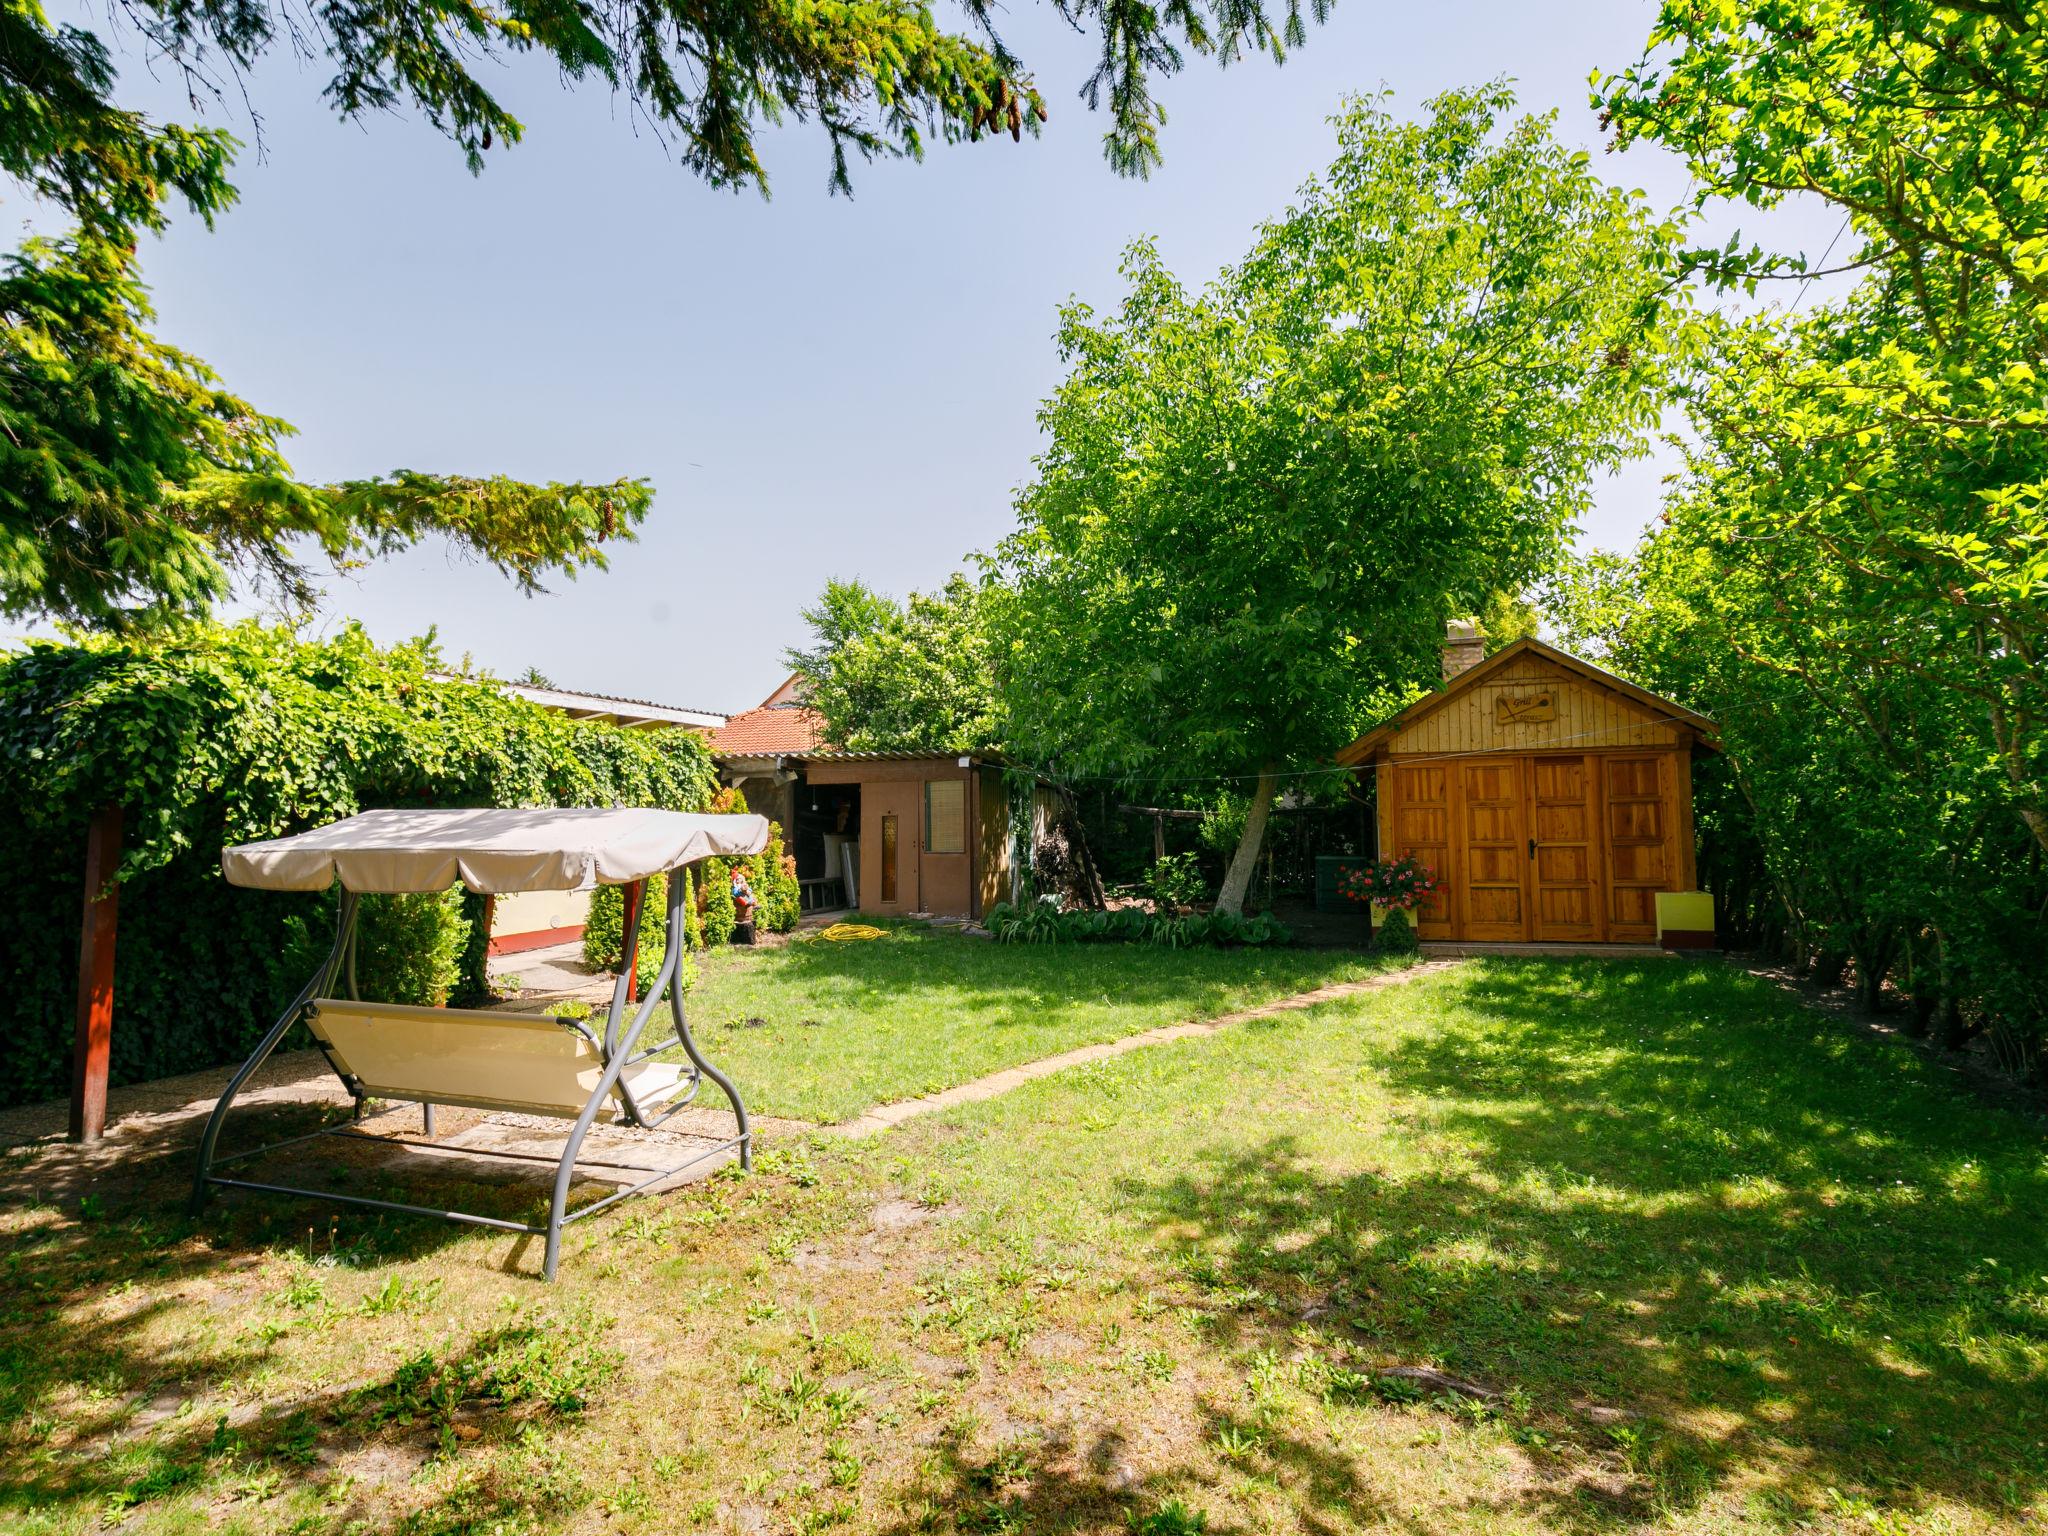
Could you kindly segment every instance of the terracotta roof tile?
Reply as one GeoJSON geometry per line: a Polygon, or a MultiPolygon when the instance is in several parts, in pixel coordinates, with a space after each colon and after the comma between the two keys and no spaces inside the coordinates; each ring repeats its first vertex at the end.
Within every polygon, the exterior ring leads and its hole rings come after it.
{"type": "Polygon", "coordinates": [[[798,704],[759,707],[731,716],[722,727],[710,733],[711,750],[718,756],[742,756],[813,752],[824,746],[823,717],[816,711],[798,704]]]}

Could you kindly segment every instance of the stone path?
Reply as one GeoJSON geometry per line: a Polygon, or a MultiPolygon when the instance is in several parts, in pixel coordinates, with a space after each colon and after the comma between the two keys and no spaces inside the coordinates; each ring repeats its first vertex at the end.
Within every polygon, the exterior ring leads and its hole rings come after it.
{"type": "Polygon", "coordinates": [[[1072,1067],[1179,1040],[1210,1035],[1233,1025],[1392,987],[1457,967],[1456,959],[1429,959],[1407,969],[1352,982],[1334,984],[1208,1020],[1186,1021],[1025,1063],[924,1097],[876,1106],[851,1119],[826,1128],[827,1133],[859,1138],[878,1134],[914,1117],[1000,1096],[1028,1082],[1072,1067]]]}

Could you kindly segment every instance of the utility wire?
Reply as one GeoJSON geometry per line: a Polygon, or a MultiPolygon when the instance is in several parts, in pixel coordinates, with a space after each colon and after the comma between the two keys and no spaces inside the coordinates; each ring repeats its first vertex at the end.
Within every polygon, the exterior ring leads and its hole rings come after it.
{"type": "MultiPolygon", "coordinates": [[[[1215,784],[1255,782],[1267,775],[1260,773],[1185,776],[1174,778],[1157,778],[1140,774],[1079,774],[1058,776],[1037,765],[1011,763],[1004,765],[1057,788],[1080,784],[1144,783],[1149,784],[1215,784]]],[[[1499,755],[1502,749],[1484,748],[1463,751],[1403,756],[1401,766],[1413,766],[1499,755]]],[[[1356,775],[1360,766],[1334,764],[1310,769],[1277,771],[1271,777],[1286,780],[1356,775]]],[[[1609,733],[1604,730],[1589,730],[1528,745],[1526,751],[1543,751],[1567,743],[1609,733]]],[[[1685,716],[1662,715],[1643,720],[1642,725],[1691,723],[1685,716]]]]}

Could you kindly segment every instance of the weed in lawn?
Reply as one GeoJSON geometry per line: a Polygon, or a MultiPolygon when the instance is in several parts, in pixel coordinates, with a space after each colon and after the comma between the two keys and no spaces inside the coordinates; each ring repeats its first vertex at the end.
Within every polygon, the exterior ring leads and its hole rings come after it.
{"type": "Polygon", "coordinates": [[[276,1295],[275,1300],[281,1305],[300,1311],[323,1308],[328,1304],[328,1297],[325,1282],[319,1275],[304,1267],[295,1267],[286,1287],[276,1295]]]}
{"type": "Polygon", "coordinates": [[[430,1304],[440,1292],[442,1281],[432,1280],[415,1284],[396,1272],[387,1277],[383,1285],[363,1298],[356,1310],[364,1317],[378,1317],[421,1309],[430,1304]]]}
{"type": "Polygon", "coordinates": [[[1148,1513],[1133,1515],[1128,1525],[1134,1536],[1201,1536],[1208,1528],[1207,1513],[1193,1510],[1176,1498],[1148,1513]]]}
{"type": "Polygon", "coordinates": [[[584,1311],[558,1317],[522,1310],[512,1322],[479,1337],[462,1354],[445,1359],[423,1350],[401,1363],[388,1382],[352,1394],[371,1425],[450,1424],[458,1410],[473,1404],[503,1408],[534,1402],[559,1416],[583,1413],[599,1390],[618,1373],[621,1355],[599,1341],[609,1324],[584,1311]]]}
{"type": "Polygon", "coordinates": [[[847,1447],[845,1443],[835,1441],[827,1446],[826,1454],[829,1471],[829,1485],[835,1488],[848,1489],[855,1487],[860,1481],[863,1464],[862,1458],[847,1447]]]}

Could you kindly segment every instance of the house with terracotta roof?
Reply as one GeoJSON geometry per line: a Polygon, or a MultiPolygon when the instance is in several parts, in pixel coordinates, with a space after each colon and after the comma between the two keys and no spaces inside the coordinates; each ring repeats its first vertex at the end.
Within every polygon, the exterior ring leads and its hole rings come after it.
{"type": "Polygon", "coordinates": [[[854,908],[871,913],[976,917],[1009,893],[1011,870],[1008,798],[998,765],[970,755],[846,752],[827,741],[822,716],[803,701],[801,679],[792,674],[757,707],[733,715],[709,737],[724,783],[740,790],[751,809],[781,824],[807,909],[854,908]]]}

